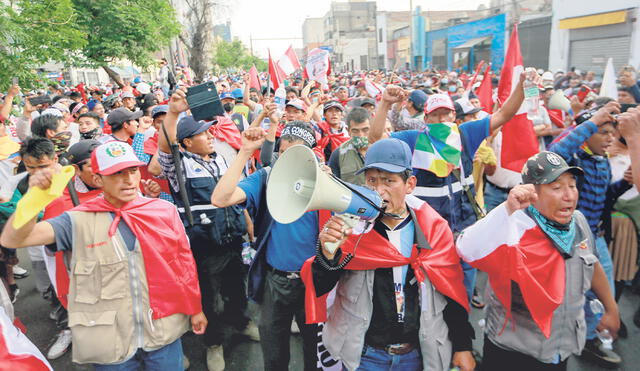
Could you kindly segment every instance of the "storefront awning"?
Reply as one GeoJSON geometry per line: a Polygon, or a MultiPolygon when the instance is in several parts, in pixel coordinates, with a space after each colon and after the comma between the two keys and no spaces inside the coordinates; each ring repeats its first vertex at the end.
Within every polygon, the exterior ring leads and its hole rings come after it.
{"type": "Polygon", "coordinates": [[[614,24],[622,23],[626,21],[627,10],[622,10],[613,12],[603,13],[586,16],[563,19],[559,21],[559,29],[574,29],[592,27],[614,24]]]}
{"type": "Polygon", "coordinates": [[[453,48],[454,50],[457,49],[465,49],[474,47],[474,46],[483,42],[491,38],[489,37],[479,37],[481,38],[477,38],[471,39],[460,45],[453,48]]]}

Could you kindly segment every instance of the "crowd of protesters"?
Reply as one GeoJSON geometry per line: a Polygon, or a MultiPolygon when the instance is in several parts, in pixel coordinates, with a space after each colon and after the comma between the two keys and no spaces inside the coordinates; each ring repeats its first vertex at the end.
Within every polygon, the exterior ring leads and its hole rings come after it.
{"type": "MultiPolygon", "coordinates": [[[[20,300],[19,280],[31,275],[58,328],[44,354],[55,360],[71,349],[73,362],[94,364],[98,370],[181,370],[190,367],[179,340],[188,329],[203,336],[208,370],[225,370],[225,331],[229,329],[261,344],[265,371],[288,370],[291,332],[301,332],[304,370],[318,370],[318,322],[324,322],[323,345],[346,370],[474,370],[498,370],[517,366],[525,370],[566,370],[568,357],[576,354],[608,367],[623,363],[615,344],[628,333],[616,304],[624,290],[638,293],[638,233],[640,226],[640,85],[634,67],[623,67],[618,77],[617,96],[602,96],[595,72],[529,70],[513,81],[519,81],[503,102],[497,96],[499,76],[430,70],[421,72],[366,71],[333,73],[326,84],[307,80],[295,73],[274,90],[267,74],[261,74],[261,88],[251,87],[249,74],[241,72],[212,77],[225,114],[197,121],[190,113],[186,89],[205,81],[192,82],[186,68],[174,74],[163,59],[156,78],[96,86],[51,84],[46,90],[25,91],[15,84],[4,94],[0,115],[0,224],[3,228],[0,259],[0,304],[13,321],[13,303],[20,300]],[[367,233],[353,234],[339,217],[311,210],[289,225],[274,220],[265,203],[269,171],[286,150],[297,144],[312,149],[323,169],[346,182],[377,190],[385,210],[367,233]],[[540,117],[531,122],[540,149],[518,172],[503,167],[503,127],[513,119],[524,103],[523,85],[527,80],[539,85],[540,117]],[[469,318],[470,308],[485,309],[484,334],[475,333],[469,318]],[[29,194],[56,187],[62,191],[45,202],[29,194]],[[475,283],[478,269],[488,275],[487,287],[475,283]],[[30,265],[15,254],[19,247],[27,247],[30,265]],[[484,348],[473,350],[472,339],[484,336],[484,348]],[[75,172],[69,180],[60,180],[62,166],[75,172]],[[282,88],[287,98],[281,105],[274,98],[282,88]],[[256,314],[247,309],[249,301],[256,302],[256,314]],[[24,217],[27,200],[34,210],[24,217]],[[484,83],[491,96],[478,93],[484,83]],[[331,292],[332,304],[328,310],[325,298],[331,292]],[[355,260],[343,264],[352,251],[355,260]],[[337,251],[326,247],[338,242],[337,251]]],[[[634,324],[640,327],[640,308],[634,313],[634,324]]]]}

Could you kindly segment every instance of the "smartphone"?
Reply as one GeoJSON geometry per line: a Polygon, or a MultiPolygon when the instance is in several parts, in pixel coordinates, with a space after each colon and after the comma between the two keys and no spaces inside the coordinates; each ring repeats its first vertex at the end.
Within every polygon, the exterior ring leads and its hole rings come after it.
{"type": "Polygon", "coordinates": [[[577,94],[578,98],[580,102],[583,102],[584,100],[591,91],[591,90],[588,86],[584,85],[582,85],[579,90],[577,94]]]}
{"type": "Polygon", "coordinates": [[[190,87],[187,91],[186,98],[193,117],[196,121],[213,119],[216,116],[224,116],[225,112],[222,105],[214,82],[208,81],[208,82],[198,85],[190,87]]]}

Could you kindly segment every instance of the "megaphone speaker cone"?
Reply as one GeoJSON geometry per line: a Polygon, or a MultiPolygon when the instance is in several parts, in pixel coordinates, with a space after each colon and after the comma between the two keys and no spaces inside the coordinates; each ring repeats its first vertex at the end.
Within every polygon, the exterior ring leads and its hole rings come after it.
{"type": "MultiPolygon", "coordinates": [[[[284,224],[292,223],[301,217],[305,212],[313,210],[329,210],[339,213],[348,213],[364,219],[374,219],[378,214],[377,209],[364,199],[353,192],[346,186],[321,169],[315,155],[311,149],[303,145],[295,145],[286,150],[278,159],[270,172],[267,184],[267,206],[272,217],[278,222],[284,224]]],[[[354,189],[379,207],[382,202],[380,197],[376,192],[363,187],[349,184],[354,189]]]]}

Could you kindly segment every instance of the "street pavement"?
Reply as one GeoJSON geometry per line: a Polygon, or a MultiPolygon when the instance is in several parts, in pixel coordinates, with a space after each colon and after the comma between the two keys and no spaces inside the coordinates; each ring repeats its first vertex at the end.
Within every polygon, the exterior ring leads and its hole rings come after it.
{"type": "MultiPolygon", "coordinates": [[[[57,332],[55,323],[47,317],[52,308],[41,296],[36,290],[33,275],[17,281],[21,291],[15,306],[15,311],[27,328],[27,335],[45,355],[54,337],[57,332]]],[[[640,369],[640,354],[638,346],[640,342],[640,329],[633,324],[632,318],[634,311],[640,304],[640,297],[627,291],[621,299],[619,304],[623,319],[629,330],[629,339],[620,339],[615,344],[615,348],[623,358],[623,365],[618,369],[625,371],[636,371],[640,369]]],[[[263,371],[261,345],[237,334],[228,333],[228,338],[225,342],[224,346],[227,371],[263,371]]],[[[192,333],[184,334],[182,339],[185,352],[191,363],[190,371],[206,371],[206,352],[201,339],[192,333]]],[[[302,344],[300,335],[293,335],[291,339],[291,358],[289,370],[294,371],[303,370],[302,353],[302,344]]],[[[78,371],[93,370],[93,367],[86,365],[78,365],[71,362],[70,351],[59,359],[50,362],[55,371],[78,371]]],[[[569,362],[568,371],[594,371],[605,369],[576,357],[572,357],[569,362]]],[[[475,349],[482,350],[482,336],[478,323],[483,314],[481,310],[473,309],[471,315],[472,323],[476,331],[475,349]]],[[[20,266],[27,269],[31,272],[31,266],[26,248],[18,252],[21,261],[20,266]]],[[[479,288],[486,280],[486,275],[479,273],[479,288]]],[[[517,369],[517,365],[505,365],[505,370],[517,369]]],[[[256,308],[250,308],[253,313],[256,308]]]]}

